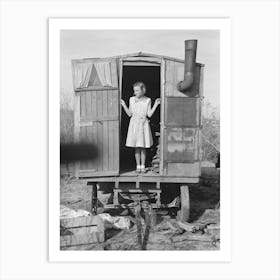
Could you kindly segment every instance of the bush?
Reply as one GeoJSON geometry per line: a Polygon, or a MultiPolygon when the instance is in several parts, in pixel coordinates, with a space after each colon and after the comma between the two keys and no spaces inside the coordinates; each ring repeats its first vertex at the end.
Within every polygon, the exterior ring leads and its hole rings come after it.
{"type": "Polygon", "coordinates": [[[60,142],[63,143],[73,143],[74,141],[74,120],[73,99],[73,94],[69,92],[62,90],[61,89],[60,96],[60,142]]]}
{"type": "Polygon", "coordinates": [[[216,162],[217,160],[217,154],[219,153],[220,149],[220,119],[219,115],[218,110],[217,108],[212,106],[211,103],[206,101],[204,105],[204,113],[202,121],[203,128],[202,129],[202,160],[216,162]]]}

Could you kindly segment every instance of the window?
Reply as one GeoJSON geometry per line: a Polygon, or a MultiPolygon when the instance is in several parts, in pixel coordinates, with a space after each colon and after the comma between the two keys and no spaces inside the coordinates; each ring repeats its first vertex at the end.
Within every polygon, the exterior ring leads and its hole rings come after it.
{"type": "Polygon", "coordinates": [[[116,65],[112,65],[112,61],[99,61],[95,62],[76,62],[73,67],[74,73],[74,88],[77,89],[93,88],[98,88],[117,87],[117,85],[114,85],[112,81],[112,75],[113,77],[112,71],[113,67],[116,67],[116,65]]]}

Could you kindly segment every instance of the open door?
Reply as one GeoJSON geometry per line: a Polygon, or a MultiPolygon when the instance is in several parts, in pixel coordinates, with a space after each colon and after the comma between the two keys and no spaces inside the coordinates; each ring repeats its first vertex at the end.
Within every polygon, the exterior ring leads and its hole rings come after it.
{"type": "Polygon", "coordinates": [[[85,159],[79,160],[76,165],[76,174],[81,177],[110,176],[119,174],[119,102],[118,65],[117,59],[88,59],[86,60],[73,61],[73,75],[75,94],[75,142],[82,146],[91,147],[94,151],[93,156],[85,159]]]}
{"type": "MultiPolygon", "coordinates": [[[[160,59],[158,63],[150,62],[146,59],[145,63],[136,57],[134,61],[131,60],[127,61],[126,60],[122,61],[122,75],[121,98],[128,104],[131,96],[133,96],[133,83],[140,81],[146,85],[147,91],[146,95],[151,99],[153,105],[156,99],[160,97],[161,92],[160,67],[160,59]]],[[[125,175],[135,171],[136,167],[134,152],[135,154],[134,148],[129,148],[125,146],[130,118],[123,112],[121,117],[120,142],[120,173],[125,175]]],[[[160,128],[160,106],[149,119],[149,123],[153,139],[153,146],[148,150],[146,160],[146,166],[155,175],[159,175],[159,159],[156,155],[160,152],[159,146],[160,136],[159,138],[160,128]]],[[[148,175],[152,173],[148,172],[143,175],[148,175]]]]}

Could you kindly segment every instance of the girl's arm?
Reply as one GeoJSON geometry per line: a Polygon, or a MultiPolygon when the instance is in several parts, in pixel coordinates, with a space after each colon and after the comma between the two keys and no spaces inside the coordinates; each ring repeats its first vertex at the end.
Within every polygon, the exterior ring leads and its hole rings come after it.
{"type": "Polygon", "coordinates": [[[151,108],[151,100],[149,101],[148,108],[148,114],[147,114],[149,118],[152,117],[152,116],[154,113],[156,109],[160,103],[160,99],[158,97],[155,101],[155,102],[152,109],[151,108]]]}
{"type": "Polygon", "coordinates": [[[133,116],[132,115],[131,111],[129,109],[126,104],[124,100],[120,99],[122,100],[120,102],[124,110],[129,117],[133,116]]]}

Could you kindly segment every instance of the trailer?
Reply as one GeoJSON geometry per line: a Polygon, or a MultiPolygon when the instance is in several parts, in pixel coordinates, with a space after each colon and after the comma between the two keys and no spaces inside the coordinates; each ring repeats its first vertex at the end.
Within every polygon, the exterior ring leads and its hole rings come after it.
{"type": "Polygon", "coordinates": [[[190,208],[189,195],[189,184],[198,184],[201,170],[200,164],[201,158],[201,141],[200,137],[203,95],[203,77],[204,65],[196,62],[197,40],[186,40],[185,45],[185,60],[161,55],[150,54],[141,52],[111,57],[78,59],[72,60],[72,67],[74,91],[74,137],[77,144],[92,147],[94,156],[76,161],[75,166],[75,175],[93,185],[94,202],[96,198],[97,190],[99,183],[113,183],[114,198],[112,207],[120,207],[118,199],[122,192],[133,196],[139,194],[153,194],[155,198],[154,209],[162,206],[161,200],[162,184],[170,184],[170,189],[174,183],[180,184],[180,219],[185,221],[189,219],[190,208]],[[124,99],[127,103],[132,94],[132,84],[140,80],[147,85],[147,96],[151,98],[153,103],[157,98],[161,98],[161,105],[150,120],[150,124],[154,140],[154,145],[151,149],[147,158],[149,169],[147,173],[141,174],[135,173],[135,167],[133,149],[125,147],[125,142],[129,119],[121,110],[120,99],[124,99]],[[156,161],[156,166],[151,164],[156,161]]]}

